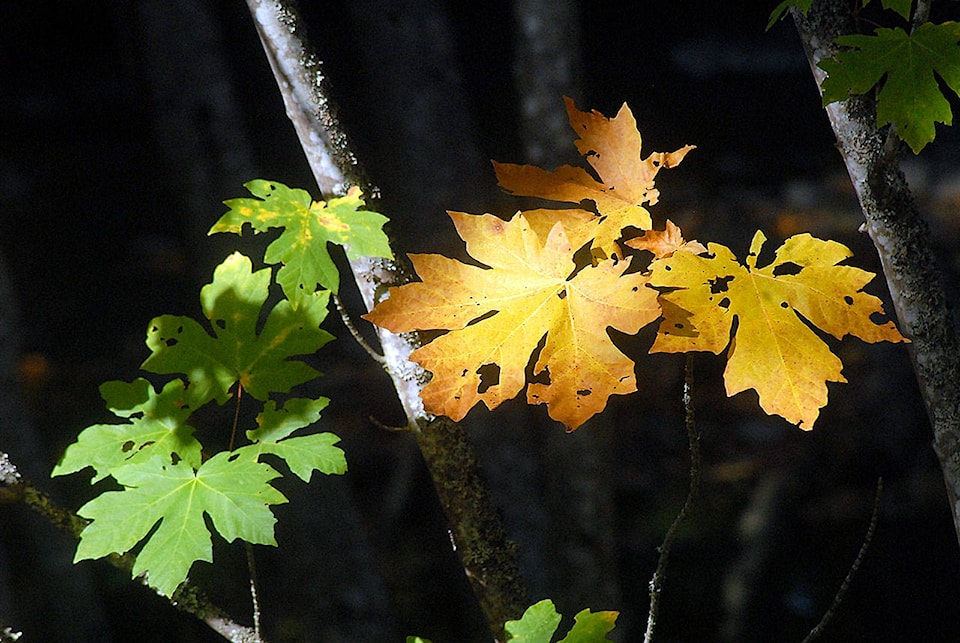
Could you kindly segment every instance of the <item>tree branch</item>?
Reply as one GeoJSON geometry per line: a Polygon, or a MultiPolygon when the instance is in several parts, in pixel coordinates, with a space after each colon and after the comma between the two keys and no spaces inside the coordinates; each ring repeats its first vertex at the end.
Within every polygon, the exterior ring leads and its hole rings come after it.
{"type": "Polygon", "coordinates": [[[669,528],[660,547],[660,554],[657,566],[649,585],[650,604],[644,642],[649,643],[653,640],[653,635],[659,611],[660,597],[672,547],[680,527],[691,511],[698,495],[701,472],[700,437],[696,428],[694,403],[692,399],[693,375],[693,355],[687,352],[685,364],[685,376],[683,390],[683,401],[691,462],[689,490],[684,504],[669,528]]]}
{"type": "MultiPolygon", "coordinates": [[[[529,601],[519,576],[514,547],[508,540],[499,517],[477,471],[475,457],[463,428],[457,423],[425,413],[419,393],[428,380],[428,373],[407,358],[420,344],[417,334],[396,334],[377,328],[385,365],[426,462],[450,523],[458,554],[492,631],[501,638],[505,621],[520,618],[529,601]]],[[[328,91],[321,64],[311,48],[293,0],[247,0],[264,48],[282,95],[288,116],[293,124],[321,192],[327,196],[343,194],[351,184],[360,187],[369,198],[375,198],[378,190],[368,181],[350,147],[328,91]]],[[[384,296],[388,288],[412,279],[397,261],[374,258],[349,260],[356,282],[368,311],[384,296]]]]}
{"type": "MultiPolygon", "coordinates": [[[[0,501],[17,501],[25,504],[42,515],[56,527],[77,539],[88,522],[73,512],[58,505],[47,495],[21,476],[15,464],[10,461],[6,453],[0,451],[0,501]]],[[[203,593],[188,581],[183,583],[168,601],[178,609],[191,614],[203,621],[216,632],[232,643],[264,643],[254,630],[238,623],[223,610],[209,601],[203,593]]],[[[135,558],[132,554],[118,555],[114,554],[106,557],[107,562],[128,574],[132,574],[135,558]]],[[[138,576],[137,581],[147,587],[145,580],[138,576]]]]}
{"type": "MultiPolygon", "coordinates": [[[[899,142],[895,153],[887,153],[885,132],[877,129],[875,98],[864,95],[829,104],[826,108],[840,151],[866,220],[864,228],[877,248],[901,330],[912,342],[908,348],[933,430],[934,448],[941,465],[957,536],[960,541],[960,342],[949,310],[927,224],[922,218],[899,165],[899,142]]],[[[836,54],[836,36],[853,32],[853,24],[845,0],[823,0],[814,3],[806,17],[794,8],[793,15],[815,79],[819,88],[826,74],[817,66],[818,61],[836,54]]]]}

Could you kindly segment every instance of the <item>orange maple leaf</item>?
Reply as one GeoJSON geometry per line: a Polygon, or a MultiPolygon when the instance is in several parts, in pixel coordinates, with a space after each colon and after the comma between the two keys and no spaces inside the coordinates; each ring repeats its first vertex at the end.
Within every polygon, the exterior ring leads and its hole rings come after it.
{"type": "Polygon", "coordinates": [[[670,289],[660,295],[664,318],[650,352],[710,351],[717,354],[730,344],[724,378],[728,396],[750,389],[757,390],[761,407],[769,414],[779,415],[803,429],[811,429],[827,399],[827,382],[844,382],[842,362],[810,328],[810,324],[840,339],[849,333],[867,342],[905,341],[891,320],[878,325],[870,317],[883,314],[881,300],[860,290],[875,276],[871,272],[837,264],[852,255],[844,245],[802,234],[788,238],[777,251],[773,262],[762,269],[755,264],[766,237],[759,231],[755,234],[745,266],[740,264],[730,250],[720,244],[709,244],[709,255],[680,252],[651,263],[650,285],[670,289]],[[734,317],[738,322],[734,338],[730,339],[734,317]]]}
{"type": "Polygon", "coordinates": [[[637,249],[650,251],[657,258],[665,258],[682,249],[697,254],[708,251],[703,245],[696,241],[685,241],[678,226],[667,220],[663,231],[647,230],[640,236],[629,239],[624,242],[627,246],[637,249]]]}
{"type": "Polygon", "coordinates": [[[389,289],[389,297],[363,317],[394,332],[441,329],[450,331],[411,353],[411,358],[433,374],[421,393],[426,411],[459,420],[481,399],[490,410],[527,387],[527,401],[532,404],[546,403],[551,417],[573,430],[604,408],[611,394],[626,394],[636,391],[634,363],[617,349],[606,332],[611,327],[630,335],[659,317],[656,291],[646,287],[647,277],[639,273],[624,274],[630,261],[607,261],[577,269],[572,257],[573,249],[562,222],[536,230],[520,212],[507,222],[491,214],[479,215],[448,212],[471,256],[489,268],[469,265],[436,254],[409,255],[421,281],[389,289]],[[529,385],[526,370],[541,341],[543,345],[533,367],[529,385]]]}
{"type": "Polygon", "coordinates": [[[602,252],[604,257],[622,256],[615,242],[620,238],[622,229],[631,226],[646,230],[652,227],[650,215],[643,205],[656,203],[660,195],[654,186],[654,179],[659,169],[675,167],[694,146],[688,145],[671,153],[655,152],[641,159],[641,137],[631,111],[625,102],[615,118],[608,118],[596,111],[580,112],[571,98],[565,98],[570,125],[580,137],[575,143],[594,171],[596,177],[583,168],[565,165],[551,171],[528,165],[493,163],[501,187],[513,194],[578,204],[585,200],[594,202],[596,211],[593,247],[602,252]]]}

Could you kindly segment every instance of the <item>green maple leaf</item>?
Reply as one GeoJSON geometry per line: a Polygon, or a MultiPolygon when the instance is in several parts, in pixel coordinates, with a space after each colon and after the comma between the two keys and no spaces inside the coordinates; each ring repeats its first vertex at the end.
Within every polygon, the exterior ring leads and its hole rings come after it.
{"type": "Polygon", "coordinates": [[[111,475],[114,469],[127,464],[142,462],[158,455],[165,456],[169,462],[172,454],[194,467],[199,467],[201,462],[201,445],[193,436],[194,428],[184,424],[193,410],[185,402],[184,382],[178,379],[168,382],[159,395],[147,380],[140,378],[129,383],[119,381],[107,382],[100,387],[101,394],[111,411],[119,417],[132,419],[127,424],[99,424],[88,427],[79,434],[77,441],[69,446],[61,460],[52,472],[51,476],[71,474],[92,465],[95,471],[91,484],[111,475]]]}
{"type": "Polygon", "coordinates": [[[838,37],[837,44],[854,49],[838,53],[835,59],[823,59],[818,65],[829,75],[822,83],[824,105],[869,91],[886,76],[877,98],[877,122],[880,127],[892,123],[896,126],[898,135],[917,153],[935,138],[935,123],[952,124],[952,111],[937,82],[938,75],[954,93],[960,92],[960,23],[948,22],[943,24],[923,23],[909,35],[902,29],[877,29],[874,35],[850,35],[838,37]]]}
{"type": "Polygon", "coordinates": [[[287,296],[297,307],[301,293],[312,294],[318,286],[337,292],[339,283],[339,274],[327,247],[328,242],[342,245],[348,257],[356,259],[363,256],[392,257],[387,237],[381,229],[387,218],[379,213],[359,209],[365,205],[360,190],[353,186],[344,197],[314,202],[306,190],[290,188],[280,182],[257,179],[244,185],[256,198],[238,198],[224,202],[231,209],[211,228],[210,233],[225,232],[239,233],[245,223],[249,223],[255,232],[265,232],[271,228],[283,228],[282,234],[267,247],[264,260],[269,264],[282,264],[276,279],[287,296]]]}
{"type": "Polygon", "coordinates": [[[320,374],[306,363],[289,358],[313,353],[333,338],[319,327],[327,313],[329,291],[320,291],[301,297],[299,306],[295,308],[289,300],[282,300],[271,310],[258,335],[257,327],[268,292],[270,269],[253,272],[250,260],[240,253],[234,253],[216,268],[212,282],[201,289],[201,307],[215,334],[211,336],[198,322],[186,317],[166,315],[153,319],[148,330],[146,342],[152,353],[142,364],[143,369],[160,374],[184,374],[189,378],[188,396],[194,408],[214,398],[221,404],[230,397],[230,389],[237,381],[255,399],[266,400],[271,392],[289,392],[292,387],[315,378],[320,374]]]}
{"type": "MultiPolygon", "coordinates": [[[[561,621],[561,617],[556,610],[552,601],[545,599],[529,607],[520,620],[507,621],[504,628],[510,636],[508,640],[512,643],[550,643],[561,621]]],[[[613,630],[618,613],[614,611],[592,612],[586,608],[576,615],[574,625],[568,633],[559,643],[598,643],[610,641],[606,635],[613,630]]]]}
{"type": "Polygon", "coordinates": [[[111,474],[126,489],[102,494],[79,509],[78,514],[92,521],[82,532],[74,561],[99,558],[114,553],[125,553],[147,538],[136,559],[132,575],[146,574],[147,583],[168,598],[186,577],[194,561],[212,562],[212,540],[203,515],[209,516],[215,529],[229,542],[239,538],[253,544],[276,545],[274,534],[275,518],[268,506],[286,502],[286,497],[267,483],[280,475],[268,465],[234,453],[221,452],[196,469],[184,462],[173,464],[159,457],[115,469],[111,474]]]}
{"type": "Polygon", "coordinates": [[[306,482],[310,481],[312,471],[317,470],[325,474],[342,474],[346,472],[347,465],[343,451],[334,445],[341,438],[331,433],[322,433],[288,438],[296,430],[314,424],[329,401],[325,397],[315,400],[296,398],[287,401],[279,410],[272,400],[265,403],[263,412],[257,417],[258,429],[247,431],[246,437],[255,443],[237,450],[257,460],[261,454],[273,454],[283,459],[292,472],[306,482]]]}

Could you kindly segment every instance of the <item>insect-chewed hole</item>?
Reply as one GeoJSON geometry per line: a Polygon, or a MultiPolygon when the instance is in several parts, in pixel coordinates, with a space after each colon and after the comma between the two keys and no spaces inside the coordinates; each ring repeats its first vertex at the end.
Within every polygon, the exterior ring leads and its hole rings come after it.
{"type": "Polygon", "coordinates": [[[593,390],[587,389],[579,389],[581,390],[577,390],[577,395],[582,396],[587,396],[591,394],[593,390]]]}
{"type": "Polygon", "coordinates": [[[775,266],[772,272],[774,276],[792,275],[796,275],[802,270],[801,266],[792,262],[787,262],[775,266]]]}
{"type": "Polygon", "coordinates": [[[730,276],[717,277],[708,281],[712,294],[716,294],[729,291],[729,282],[733,280],[734,276],[730,275],[730,276]]]}
{"type": "Polygon", "coordinates": [[[491,387],[499,384],[500,372],[500,366],[494,363],[483,365],[476,370],[481,379],[478,387],[478,393],[483,394],[491,387]]]}
{"type": "Polygon", "coordinates": [[[724,297],[719,303],[718,301],[718,305],[723,308],[729,308],[729,307],[731,303],[730,299],[728,297],[724,297]]]}
{"type": "Polygon", "coordinates": [[[844,300],[847,305],[853,305],[854,301],[853,297],[846,295],[848,296],[844,296],[844,300]]]}
{"type": "Polygon", "coordinates": [[[127,440],[122,444],[121,449],[124,453],[131,451],[135,445],[135,443],[131,440],[127,440]]]}

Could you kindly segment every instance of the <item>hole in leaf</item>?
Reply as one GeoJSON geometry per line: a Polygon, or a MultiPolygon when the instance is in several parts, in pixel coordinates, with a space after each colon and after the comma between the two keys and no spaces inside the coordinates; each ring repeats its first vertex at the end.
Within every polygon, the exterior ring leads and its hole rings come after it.
{"type": "Polygon", "coordinates": [[[846,304],[851,305],[854,303],[854,299],[850,296],[848,295],[843,297],[846,304]]]}
{"type": "Polygon", "coordinates": [[[135,445],[134,441],[129,440],[125,442],[124,442],[121,448],[124,453],[131,451],[135,445]]]}
{"type": "Polygon", "coordinates": [[[786,301],[782,301],[780,304],[781,308],[787,309],[788,307],[789,309],[789,305],[786,301]]]}
{"type": "Polygon", "coordinates": [[[567,294],[566,289],[563,290],[557,293],[557,296],[562,300],[564,300],[567,296],[567,294]]]}
{"type": "Polygon", "coordinates": [[[581,390],[577,390],[577,395],[582,396],[587,396],[591,394],[593,392],[589,389],[579,389],[581,390]]]}
{"type": "Polygon", "coordinates": [[[164,343],[168,347],[172,347],[178,344],[178,341],[174,338],[167,338],[164,343]]]}
{"type": "Polygon", "coordinates": [[[802,267],[792,262],[786,262],[773,268],[773,276],[792,275],[797,275],[802,269],[802,267]]]}
{"type": "Polygon", "coordinates": [[[712,294],[716,294],[729,291],[728,283],[734,279],[734,276],[724,276],[709,280],[708,283],[710,286],[712,294]]]}
{"type": "Polygon", "coordinates": [[[222,330],[226,328],[226,324],[225,320],[221,318],[222,319],[217,319],[213,322],[218,328],[222,330]]]}
{"type": "Polygon", "coordinates": [[[532,384],[540,384],[546,386],[551,385],[551,379],[548,366],[545,366],[541,371],[534,373],[534,369],[538,361],[546,342],[546,334],[539,341],[531,356],[525,369],[525,375],[528,382],[532,384]]]}
{"type": "Polygon", "coordinates": [[[728,297],[724,297],[718,304],[720,307],[725,308],[729,308],[729,307],[731,303],[729,298],[728,297]]]}
{"type": "Polygon", "coordinates": [[[491,310],[476,318],[470,321],[467,326],[473,325],[488,319],[498,313],[499,311],[495,310],[491,310]]]}
{"type": "Polygon", "coordinates": [[[171,461],[173,465],[177,465],[181,460],[181,457],[175,452],[171,452],[171,461]]]}
{"type": "Polygon", "coordinates": [[[490,364],[486,364],[480,367],[477,372],[480,377],[480,383],[478,387],[478,393],[483,394],[491,387],[499,384],[500,368],[497,364],[492,363],[490,364]]]}

